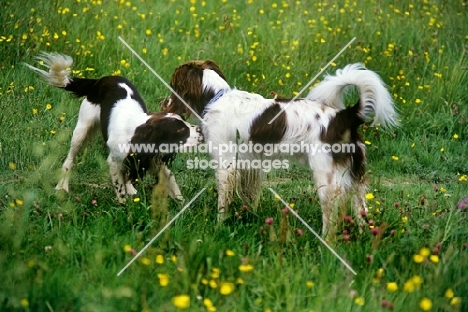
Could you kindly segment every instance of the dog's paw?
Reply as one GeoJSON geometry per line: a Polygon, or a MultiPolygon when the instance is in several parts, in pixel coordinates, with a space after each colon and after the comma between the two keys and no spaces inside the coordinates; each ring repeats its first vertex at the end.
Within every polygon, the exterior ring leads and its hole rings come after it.
{"type": "Polygon", "coordinates": [[[179,201],[184,202],[185,200],[183,196],[182,195],[178,195],[173,198],[179,201]]]}
{"type": "Polygon", "coordinates": [[[126,204],[126,196],[124,195],[120,195],[119,194],[118,199],[119,204],[124,205],[126,204]]]}
{"type": "Polygon", "coordinates": [[[62,191],[66,191],[64,192],[69,193],[69,189],[68,185],[64,185],[63,183],[60,183],[56,185],[55,189],[57,192],[62,191]]]}
{"type": "Polygon", "coordinates": [[[220,223],[224,222],[227,218],[228,217],[227,212],[226,214],[223,210],[223,212],[218,212],[217,219],[218,223],[220,223]]]}
{"type": "Polygon", "coordinates": [[[126,184],[126,191],[127,195],[132,196],[137,194],[138,192],[134,187],[132,184],[126,184]]]}

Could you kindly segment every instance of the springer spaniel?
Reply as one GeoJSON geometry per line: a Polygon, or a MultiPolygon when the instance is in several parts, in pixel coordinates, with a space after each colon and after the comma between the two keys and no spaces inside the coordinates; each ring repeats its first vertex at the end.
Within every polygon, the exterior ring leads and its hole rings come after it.
{"type": "MultiPolygon", "coordinates": [[[[391,96],[377,74],[364,68],[363,64],[351,64],[340,70],[333,76],[329,75],[310,92],[306,98],[298,98],[293,101],[281,98],[266,99],[260,95],[234,89],[229,86],[225,77],[216,63],[210,60],[186,62],[175,69],[171,81],[171,86],[178,95],[171,94],[161,106],[164,111],[190,116],[191,111],[187,108],[186,104],[203,118],[203,133],[206,141],[213,147],[210,153],[212,158],[230,163],[216,169],[216,175],[218,191],[218,220],[225,218],[226,209],[232,201],[234,189],[238,189],[244,198],[256,201],[261,187],[261,171],[257,168],[239,168],[236,164],[237,159],[245,160],[264,159],[269,155],[253,152],[241,153],[234,151],[225,152],[220,145],[236,143],[262,144],[301,145],[328,147],[327,150],[319,149],[314,151],[302,149],[296,156],[307,161],[312,171],[322,210],[322,236],[334,236],[338,211],[346,206],[345,197],[351,196],[353,209],[361,228],[365,223],[359,211],[367,210],[365,199],[366,184],[364,178],[366,159],[365,148],[358,130],[360,125],[374,117],[373,125],[392,127],[398,125],[397,117],[391,96]],[[346,86],[356,86],[361,98],[354,106],[346,106],[343,100],[346,86]],[[335,144],[349,144],[355,148],[347,151],[329,150],[335,144]]],[[[280,153],[275,156],[291,158],[290,153],[280,153]]]]}
{"type": "MultiPolygon", "coordinates": [[[[70,150],[62,167],[62,176],[55,189],[69,191],[69,179],[74,160],[87,138],[100,126],[103,138],[110,152],[107,161],[109,165],[111,177],[120,203],[125,203],[127,195],[134,195],[138,192],[131,183],[148,171],[158,174],[160,169],[168,181],[167,188],[169,196],[183,200],[182,195],[173,175],[165,165],[174,154],[158,152],[158,148],[163,144],[170,145],[174,150],[174,145],[179,146],[184,150],[197,145],[203,141],[200,127],[188,124],[177,114],[162,112],[150,114],[147,110],[146,105],[135,87],[128,79],[118,76],[108,76],[96,79],[69,77],[70,71],[73,61],[70,56],[54,53],[43,53],[36,58],[50,71],[41,70],[25,63],[29,68],[38,73],[51,85],[69,91],[77,97],[86,97],[82,102],[79,112],[78,121],[73,133],[70,150]]],[[[169,151],[170,146],[165,146],[165,151],[169,151]]]]}

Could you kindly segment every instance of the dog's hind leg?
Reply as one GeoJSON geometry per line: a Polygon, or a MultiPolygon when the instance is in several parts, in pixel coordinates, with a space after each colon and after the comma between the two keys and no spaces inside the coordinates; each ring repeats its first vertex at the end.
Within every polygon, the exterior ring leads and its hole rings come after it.
{"type": "Polygon", "coordinates": [[[313,173],[314,179],[322,210],[322,236],[333,240],[336,234],[337,229],[338,217],[339,212],[344,209],[345,201],[345,191],[349,183],[347,174],[336,167],[331,156],[327,154],[309,155],[309,162],[313,173]]]}
{"type": "Polygon", "coordinates": [[[366,204],[365,196],[366,190],[367,188],[365,183],[360,181],[354,192],[352,199],[352,205],[353,211],[355,215],[360,232],[366,227],[366,221],[361,213],[364,212],[364,214],[366,214],[368,210],[366,204]]]}
{"type": "Polygon", "coordinates": [[[218,222],[220,222],[227,218],[227,210],[229,205],[233,200],[233,193],[235,188],[236,180],[236,170],[231,163],[227,169],[219,169],[216,171],[216,175],[218,191],[218,222]]]}
{"type": "Polygon", "coordinates": [[[74,160],[85,142],[92,132],[94,132],[99,125],[100,106],[91,103],[85,99],[81,105],[77,124],[73,132],[70,149],[66,158],[62,166],[62,176],[55,188],[57,190],[64,190],[69,193],[69,180],[74,160]]]}
{"type": "Polygon", "coordinates": [[[253,211],[256,211],[260,200],[262,188],[262,173],[261,169],[238,169],[236,173],[236,179],[239,185],[236,185],[240,196],[247,204],[253,208],[253,211]]]}

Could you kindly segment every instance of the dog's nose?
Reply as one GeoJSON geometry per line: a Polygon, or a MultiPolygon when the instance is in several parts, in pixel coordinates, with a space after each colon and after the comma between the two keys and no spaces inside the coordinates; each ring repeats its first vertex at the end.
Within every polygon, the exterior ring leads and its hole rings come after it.
{"type": "Polygon", "coordinates": [[[202,131],[201,127],[199,126],[196,127],[196,132],[201,133],[202,131]]]}

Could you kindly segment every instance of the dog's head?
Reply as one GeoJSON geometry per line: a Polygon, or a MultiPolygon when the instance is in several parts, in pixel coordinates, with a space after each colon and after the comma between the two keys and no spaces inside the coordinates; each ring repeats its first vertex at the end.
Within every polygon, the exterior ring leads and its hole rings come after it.
{"type": "Polygon", "coordinates": [[[192,125],[183,120],[179,115],[171,113],[160,112],[152,114],[150,118],[143,124],[137,127],[131,140],[132,149],[125,159],[125,162],[129,170],[130,179],[134,180],[140,176],[144,175],[145,171],[149,170],[155,157],[158,161],[167,162],[174,157],[177,152],[188,152],[195,146],[203,142],[203,137],[201,129],[199,126],[192,125]]]}
{"type": "Polygon", "coordinates": [[[197,113],[201,115],[207,103],[213,98],[217,91],[223,88],[229,88],[224,75],[217,64],[211,60],[197,60],[184,63],[176,68],[172,76],[170,85],[176,94],[172,93],[161,105],[161,109],[166,112],[170,112],[188,117],[191,115],[191,111],[187,105],[197,113]]]}

